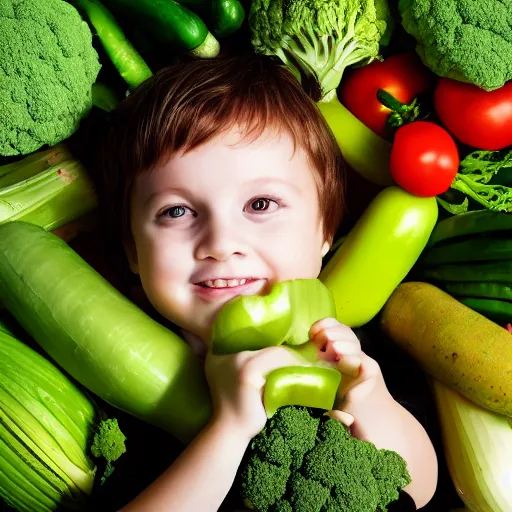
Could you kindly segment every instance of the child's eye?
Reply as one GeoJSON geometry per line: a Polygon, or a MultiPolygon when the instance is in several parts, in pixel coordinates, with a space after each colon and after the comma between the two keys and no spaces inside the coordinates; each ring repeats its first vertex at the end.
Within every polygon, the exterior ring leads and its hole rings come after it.
{"type": "Polygon", "coordinates": [[[184,206],[180,205],[176,206],[174,206],[167,208],[160,213],[159,212],[158,217],[163,218],[171,218],[173,219],[182,217],[188,213],[186,212],[188,212],[192,213],[190,209],[184,206]]]}
{"type": "Polygon", "coordinates": [[[247,209],[256,212],[264,212],[273,211],[279,206],[277,201],[273,199],[264,197],[260,197],[252,200],[249,204],[247,209]]]}

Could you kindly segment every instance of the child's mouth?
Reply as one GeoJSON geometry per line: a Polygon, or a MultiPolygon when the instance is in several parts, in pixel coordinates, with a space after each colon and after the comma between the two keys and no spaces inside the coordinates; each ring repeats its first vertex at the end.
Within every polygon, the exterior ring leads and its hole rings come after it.
{"type": "Polygon", "coordinates": [[[266,279],[254,278],[250,277],[248,278],[219,279],[203,281],[196,284],[195,291],[200,297],[212,299],[215,298],[234,297],[238,295],[247,294],[253,294],[257,293],[262,289],[266,282],[266,279]]]}

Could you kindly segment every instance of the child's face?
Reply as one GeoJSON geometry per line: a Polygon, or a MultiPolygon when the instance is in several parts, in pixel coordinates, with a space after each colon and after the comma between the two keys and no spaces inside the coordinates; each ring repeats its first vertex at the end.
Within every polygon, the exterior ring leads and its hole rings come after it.
{"type": "Polygon", "coordinates": [[[289,279],[317,277],[321,268],[321,258],[329,250],[324,238],[314,175],[306,156],[299,148],[293,154],[293,139],[286,133],[266,132],[254,143],[240,142],[238,131],[232,130],[184,155],[175,155],[165,165],[137,178],[132,196],[131,225],[135,247],[133,251],[127,250],[132,270],[139,273],[146,296],[161,314],[181,327],[199,336],[205,341],[209,339],[212,323],[221,306],[237,295],[264,292],[274,283],[289,279]]]}

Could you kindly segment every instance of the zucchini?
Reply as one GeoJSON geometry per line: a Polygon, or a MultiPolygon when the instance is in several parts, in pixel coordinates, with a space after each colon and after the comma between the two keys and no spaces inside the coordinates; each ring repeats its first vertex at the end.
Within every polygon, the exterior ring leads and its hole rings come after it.
{"type": "Polygon", "coordinates": [[[481,234],[497,231],[512,230],[512,213],[496,212],[487,209],[464,213],[459,215],[454,215],[438,223],[432,233],[427,246],[429,248],[442,242],[445,242],[454,238],[470,235],[481,234]]]}
{"type": "Polygon", "coordinates": [[[457,493],[471,512],[509,512],[512,503],[511,466],[512,457],[508,450],[512,445],[512,427],[510,418],[489,411],[476,405],[436,379],[432,381],[439,417],[445,454],[449,471],[457,493]]]}
{"type": "Polygon", "coordinates": [[[497,262],[476,263],[461,265],[463,264],[448,264],[425,268],[420,270],[418,278],[425,280],[464,282],[499,282],[512,284],[512,261],[495,261],[497,262]]]}
{"type": "Polygon", "coordinates": [[[103,0],[107,5],[129,15],[137,26],[142,26],[161,43],[167,45],[177,53],[189,52],[197,57],[208,58],[216,57],[221,49],[218,42],[208,29],[200,17],[188,9],[173,0],[103,0]]]}
{"type": "Polygon", "coordinates": [[[468,307],[500,325],[504,326],[510,323],[512,324],[512,302],[502,301],[493,299],[489,299],[468,297],[458,297],[458,300],[468,307]]]}
{"type": "Polygon", "coordinates": [[[192,350],[180,337],[149,317],[109,284],[61,239],[37,226],[21,222],[12,222],[0,226],[0,301],[45,351],[76,380],[110,404],[168,431],[184,442],[190,441],[210,418],[211,410],[208,389],[201,366],[192,350]]]}
{"type": "Polygon", "coordinates": [[[486,237],[483,236],[436,247],[426,251],[422,256],[420,265],[425,266],[429,266],[441,264],[502,260],[512,260],[512,239],[493,237],[492,236],[486,237]]]}
{"type": "Polygon", "coordinates": [[[505,283],[493,282],[448,282],[443,284],[443,289],[452,296],[459,297],[471,297],[493,299],[497,299],[507,301],[512,301],[512,286],[505,283]]]}

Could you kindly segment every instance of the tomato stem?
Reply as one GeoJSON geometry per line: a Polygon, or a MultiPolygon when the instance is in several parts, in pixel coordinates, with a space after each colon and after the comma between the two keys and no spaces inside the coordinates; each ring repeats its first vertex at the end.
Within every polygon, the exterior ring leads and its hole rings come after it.
{"type": "Polygon", "coordinates": [[[386,107],[391,110],[391,112],[387,120],[387,124],[388,128],[396,129],[404,124],[417,120],[420,114],[420,110],[417,99],[415,98],[412,103],[408,105],[401,102],[384,89],[378,89],[377,94],[377,99],[386,107]]]}

